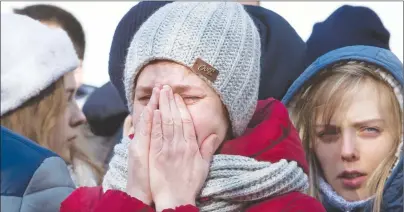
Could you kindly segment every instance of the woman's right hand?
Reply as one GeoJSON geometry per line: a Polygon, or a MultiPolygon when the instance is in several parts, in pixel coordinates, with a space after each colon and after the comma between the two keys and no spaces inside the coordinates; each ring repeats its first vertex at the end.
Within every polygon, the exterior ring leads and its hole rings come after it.
{"type": "Polygon", "coordinates": [[[151,131],[153,116],[153,111],[157,109],[159,101],[159,97],[160,89],[154,87],[152,95],[146,107],[145,107],[137,121],[135,128],[135,135],[133,140],[130,144],[129,148],[128,171],[128,179],[127,183],[126,192],[131,196],[136,198],[146,204],[150,205],[152,202],[152,196],[150,188],[149,177],[149,150],[151,135],[151,131]]]}

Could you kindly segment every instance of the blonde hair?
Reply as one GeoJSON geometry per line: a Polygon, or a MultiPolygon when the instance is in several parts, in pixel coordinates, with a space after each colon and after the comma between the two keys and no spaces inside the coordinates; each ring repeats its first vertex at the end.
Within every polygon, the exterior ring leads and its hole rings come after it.
{"type": "Polygon", "coordinates": [[[381,68],[367,63],[355,61],[344,61],[333,65],[320,72],[309,84],[304,85],[300,92],[288,106],[291,118],[300,134],[306,154],[310,169],[309,184],[310,182],[309,193],[310,195],[320,200],[319,185],[318,176],[321,176],[322,171],[313,149],[315,136],[314,124],[318,117],[322,117],[325,123],[329,123],[333,115],[347,102],[352,101],[355,94],[358,90],[360,85],[367,83],[371,83],[376,87],[378,92],[383,92],[383,97],[388,101],[381,101],[387,106],[391,112],[388,120],[391,120],[389,127],[392,129],[393,133],[394,144],[388,155],[379,165],[369,179],[368,184],[371,193],[376,195],[373,204],[373,212],[379,212],[381,209],[384,186],[385,182],[389,176],[392,168],[397,159],[395,154],[401,141],[402,129],[402,115],[398,116],[397,114],[402,114],[400,106],[392,87],[380,74],[375,72],[381,68]],[[319,116],[318,106],[324,106],[323,113],[319,116]]]}
{"type": "Polygon", "coordinates": [[[95,170],[97,174],[101,174],[104,172],[102,168],[91,161],[87,154],[84,152],[74,143],[67,147],[67,142],[61,142],[52,139],[51,135],[54,133],[57,121],[63,114],[67,106],[67,100],[64,85],[64,77],[61,78],[41,92],[40,94],[32,98],[16,109],[5,114],[1,118],[1,125],[17,133],[26,137],[44,147],[53,151],[63,158],[67,163],[71,164],[73,156],[74,157],[86,162],[95,170]]]}
{"type": "Polygon", "coordinates": [[[63,146],[65,144],[57,142],[51,139],[51,135],[54,130],[59,115],[63,113],[67,103],[65,98],[64,89],[63,77],[57,81],[43,91],[37,96],[33,97],[18,108],[9,112],[1,117],[1,124],[15,132],[24,136],[36,142],[40,145],[54,151],[67,161],[71,161],[69,159],[68,153],[63,146]]]}

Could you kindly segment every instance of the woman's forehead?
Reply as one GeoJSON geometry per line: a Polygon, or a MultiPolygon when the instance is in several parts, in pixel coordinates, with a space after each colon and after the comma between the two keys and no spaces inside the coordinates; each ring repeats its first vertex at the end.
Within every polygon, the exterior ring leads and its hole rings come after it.
{"type": "Polygon", "coordinates": [[[145,66],[141,71],[137,80],[136,86],[137,88],[148,87],[153,87],[159,85],[169,85],[173,87],[196,87],[205,88],[206,86],[205,82],[194,73],[187,67],[173,62],[167,61],[158,61],[145,66]]]}
{"type": "Polygon", "coordinates": [[[385,90],[377,87],[375,83],[360,83],[355,89],[347,90],[342,89],[337,92],[334,96],[335,99],[324,104],[320,105],[316,108],[317,118],[316,116],[317,122],[322,122],[325,120],[330,120],[333,122],[342,122],[346,121],[351,122],[362,122],[367,120],[386,119],[385,115],[389,113],[390,105],[384,103],[388,102],[386,98],[385,90]],[[331,115],[330,111],[333,111],[331,115]]]}

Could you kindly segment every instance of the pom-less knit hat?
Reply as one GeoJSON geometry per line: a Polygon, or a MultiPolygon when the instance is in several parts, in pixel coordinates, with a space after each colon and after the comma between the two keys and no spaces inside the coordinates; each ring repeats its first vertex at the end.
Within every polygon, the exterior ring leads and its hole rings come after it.
{"type": "MultiPolygon", "coordinates": [[[[261,40],[261,69],[259,95],[259,100],[265,100],[270,97],[280,100],[283,96],[290,85],[304,70],[304,57],[306,49],[306,44],[286,20],[276,13],[263,7],[250,5],[244,5],[245,9],[252,19],[259,32],[261,40]]],[[[122,80],[125,61],[129,45],[134,35],[143,23],[158,9],[172,2],[166,1],[141,1],[134,6],[124,15],[116,28],[111,46],[108,67],[111,82],[118,91],[125,105],[127,104],[126,99],[124,85],[122,80]]]]}
{"type": "Polygon", "coordinates": [[[202,73],[198,75],[208,83],[219,95],[229,114],[234,135],[238,136],[242,134],[252,116],[257,104],[260,72],[260,37],[253,21],[240,3],[230,2],[176,2],[165,5],[157,11],[143,24],[135,35],[129,47],[124,72],[124,82],[129,111],[132,109],[133,99],[133,92],[135,85],[135,79],[140,70],[151,61],[158,60],[170,60],[191,68],[201,68],[200,63],[210,67],[213,72],[205,72],[205,74],[214,74],[212,78],[208,77],[202,73]]]}
{"type": "Polygon", "coordinates": [[[305,62],[306,66],[307,67],[319,57],[332,50],[348,46],[361,45],[373,46],[390,50],[389,44],[390,34],[383,24],[380,18],[374,11],[367,7],[344,5],[335,11],[323,22],[317,23],[314,25],[312,33],[306,43],[307,45],[307,50],[305,62]]]}
{"type": "Polygon", "coordinates": [[[56,81],[66,73],[75,70],[79,63],[75,50],[67,34],[61,29],[52,29],[37,21],[25,16],[13,14],[1,14],[1,116],[10,111],[16,109],[31,98],[36,96],[42,91],[56,81]]]}

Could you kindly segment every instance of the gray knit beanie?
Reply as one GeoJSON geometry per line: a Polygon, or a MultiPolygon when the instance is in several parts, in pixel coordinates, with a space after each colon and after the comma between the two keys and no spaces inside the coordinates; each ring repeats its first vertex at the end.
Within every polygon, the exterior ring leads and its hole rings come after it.
{"type": "Polygon", "coordinates": [[[243,133],[255,110],[258,98],[260,67],[260,37],[253,21],[240,3],[232,2],[175,2],[166,5],[158,10],[144,23],[134,37],[128,50],[124,74],[124,82],[129,109],[132,113],[133,97],[136,76],[143,67],[154,60],[170,60],[186,66],[195,72],[217,92],[229,113],[234,135],[238,136],[243,133]]]}

